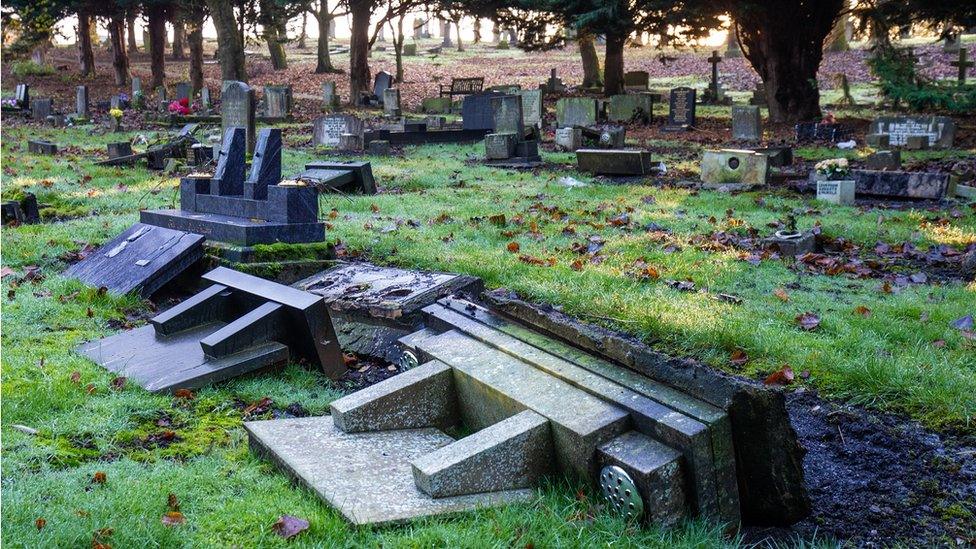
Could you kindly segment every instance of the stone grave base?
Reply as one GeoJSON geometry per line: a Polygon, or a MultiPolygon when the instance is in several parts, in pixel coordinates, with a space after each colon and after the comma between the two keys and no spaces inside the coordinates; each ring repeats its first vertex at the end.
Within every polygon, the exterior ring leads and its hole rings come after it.
{"type": "Polygon", "coordinates": [[[271,278],[291,282],[298,280],[327,268],[335,257],[334,248],[331,244],[324,242],[285,244],[275,244],[273,248],[234,245],[223,242],[207,240],[204,244],[204,253],[218,263],[227,266],[233,266],[253,274],[258,274],[264,278],[271,278]],[[288,277],[282,278],[276,273],[286,271],[297,273],[304,273],[293,277],[288,281],[288,277]]]}
{"type": "Polygon", "coordinates": [[[376,140],[388,141],[391,146],[416,145],[443,143],[464,143],[482,140],[489,131],[478,129],[446,129],[442,130],[418,131],[405,131],[399,132],[387,130],[376,130],[364,132],[364,146],[368,146],[369,142],[376,140]]]}
{"type": "Polygon", "coordinates": [[[325,232],[324,222],[298,223],[272,222],[240,217],[206,213],[197,213],[174,209],[166,210],[144,210],[140,212],[140,219],[143,223],[185,231],[202,235],[210,239],[246,247],[260,244],[320,242],[324,240],[325,232]]]}
{"type": "Polygon", "coordinates": [[[436,429],[409,429],[356,433],[345,433],[334,425],[331,416],[244,423],[253,451],[274,461],[286,472],[342,513],[345,518],[356,525],[375,525],[530,500],[535,497],[533,490],[521,489],[482,494],[435,498],[422,492],[415,484],[411,463],[414,459],[452,444],[456,440],[436,429]]]}

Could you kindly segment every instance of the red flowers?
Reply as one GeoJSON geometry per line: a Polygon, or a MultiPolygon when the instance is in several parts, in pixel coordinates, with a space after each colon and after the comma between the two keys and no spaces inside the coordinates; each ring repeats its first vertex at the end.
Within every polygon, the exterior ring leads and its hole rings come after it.
{"type": "Polygon", "coordinates": [[[182,115],[188,115],[192,113],[191,106],[187,97],[182,99],[173,101],[169,104],[168,109],[170,113],[182,115]]]}

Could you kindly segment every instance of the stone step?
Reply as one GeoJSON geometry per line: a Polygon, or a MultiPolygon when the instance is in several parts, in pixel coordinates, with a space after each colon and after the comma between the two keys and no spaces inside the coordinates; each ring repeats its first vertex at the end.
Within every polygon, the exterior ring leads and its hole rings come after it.
{"type": "Polygon", "coordinates": [[[452,367],[460,412],[464,425],[472,429],[483,429],[529,408],[551,421],[556,460],[562,472],[574,473],[584,478],[592,478],[596,446],[631,428],[631,419],[626,410],[599,399],[563,381],[557,379],[513,357],[484,345],[458,332],[450,331],[425,341],[422,346],[423,352],[452,367]]]}
{"type": "Polygon", "coordinates": [[[412,462],[413,474],[416,484],[424,493],[437,498],[535,487],[543,477],[551,471],[552,457],[552,444],[548,419],[534,412],[526,410],[439,449],[419,457],[412,462]]]}
{"type": "Polygon", "coordinates": [[[448,299],[426,308],[425,312],[438,322],[428,322],[433,326],[461,331],[485,344],[519,358],[594,395],[614,403],[634,413],[638,429],[685,453],[690,460],[688,476],[694,485],[691,495],[693,509],[706,516],[730,523],[739,521],[738,489],[729,417],[722,410],[660,383],[511,322],[463,300],[448,299]],[[685,415],[669,414],[662,407],[678,411],[685,415]],[[655,406],[639,395],[662,405],[655,406]]]}
{"type": "Polygon", "coordinates": [[[431,427],[446,428],[456,424],[459,419],[455,387],[451,367],[435,360],[427,363],[331,402],[330,408],[336,427],[348,433],[431,427]]]}

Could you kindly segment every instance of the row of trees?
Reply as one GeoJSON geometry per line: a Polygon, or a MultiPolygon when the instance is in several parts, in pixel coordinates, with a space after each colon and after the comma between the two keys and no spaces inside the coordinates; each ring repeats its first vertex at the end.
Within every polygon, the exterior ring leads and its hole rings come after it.
{"type": "Polygon", "coordinates": [[[163,84],[165,64],[163,46],[168,22],[174,29],[173,56],[183,57],[184,42],[189,48],[190,80],[195,89],[203,87],[203,24],[210,17],[218,35],[218,58],[224,80],[247,80],[244,52],[247,37],[259,37],[267,44],[273,69],[286,69],[287,22],[301,17],[303,26],[310,15],[319,28],[317,73],[338,71],[329,55],[329,27],[337,17],[351,15],[349,75],[352,99],[369,89],[371,77],[367,53],[384,29],[390,32],[397,61],[397,80],[402,80],[402,49],[406,35],[404,24],[407,14],[419,12],[457,24],[466,16],[489,20],[515,34],[521,48],[548,49],[574,43],[579,47],[586,86],[602,85],[605,95],[623,92],[624,52],[637,36],[649,35],[657,46],[693,44],[730,21],[743,54],[764,82],[772,121],[815,120],[820,114],[816,75],[823,57],[824,45],[840,18],[855,16],[863,23],[883,30],[906,25],[938,24],[942,29],[976,26],[976,3],[951,0],[834,0],[339,0],[331,4],[326,0],[13,0],[3,5],[5,23],[15,15],[21,26],[21,42],[49,40],[56,22],[73,14],[78,18],[79,67],[85,75],[94,71],[91,37],[93,20],[103,20],[109,32],[116,82],[122,86],[128,79],[128,51],[135,49],[134,22],[140,16],[146,19],[149,35],[153,86],[163,84]],[[602,71],[593,39],[604,36],[606,47],[602,71]]]}

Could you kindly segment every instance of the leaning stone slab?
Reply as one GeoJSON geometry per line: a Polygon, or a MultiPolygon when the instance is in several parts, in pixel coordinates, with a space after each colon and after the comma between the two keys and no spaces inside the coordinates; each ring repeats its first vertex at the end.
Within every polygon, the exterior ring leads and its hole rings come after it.
{"type": "Polygon", "coordinates": [[[417,485],[424,493],[437,498],[534,487],[550,472],[553,455],[549,424],[548,420],[535,412],[526,410],[428,454],[421,456],[412,462],[414,479],[417,485]]]}
{"type": "Polygon", "coordinates": [[[853,170],[852,177],[856,183],[856,193],[862,194],[903,198],[930,199],[939,199],[944,198],[949,187],[949,174],[918,172],[853,170]]]}
{"type": "Polygon", "coordinates": [[[251,422],[245,423],[251,449],[256,453],[276,462],[283,470],[340,512],[347,520],[357,525],[376,525],[401,522],[422,517],[528,501],[535,497],[533,490],[525,489],[452,497],[434,498],[422,492],[415,484],[411,462],[422,456],[452,443],[454,439],[435,429],[416,429],[346,434],[336,427],[331,416],[251,422]]]}

